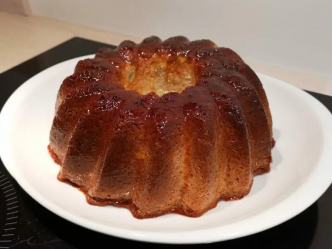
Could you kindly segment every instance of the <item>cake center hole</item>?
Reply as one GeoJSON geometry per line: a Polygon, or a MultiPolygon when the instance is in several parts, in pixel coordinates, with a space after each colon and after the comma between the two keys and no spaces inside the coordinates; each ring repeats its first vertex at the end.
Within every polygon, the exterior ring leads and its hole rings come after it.
{"type": "Polygon", "coordinates": [[[186,57],[178,56],[164,56],[156,55],[150,59],[144,59],[140,58],[138,64],[127,64],[125,69],[123,70],[122,83],[125,89],[137,91],[139,94],[145,95],[151,92],[155,92],[159,97],[169,92],[177,92],[181,93],[186,87],[195,86],[194,64],[192,61],[188,61],[186,57]]]}

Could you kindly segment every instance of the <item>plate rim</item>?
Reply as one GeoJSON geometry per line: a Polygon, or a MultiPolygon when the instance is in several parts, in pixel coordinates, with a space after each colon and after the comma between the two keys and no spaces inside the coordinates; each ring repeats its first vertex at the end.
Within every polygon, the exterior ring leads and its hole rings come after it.
{"type": "MultiPolygon", "coordinates": [[[[257,233],[276,226],[288,220],[302,212],[316,201],[325,192],[332,182],[332,167],[328,167],[331,160],[332,162],[332,152],[329,156],[329,148],[332,148],[332,128],[332,116],[329,110],[320,102],[315,98],[301,89],[273,77],[255,72],[260,79],[265,78],[269,80],[275,81],[287,88],[304,100],[310,102],[316,113],[320,118],[324,137],[322,153],[316,167],[305,182],[289,196],[279,203],[272,207],[251,217],[246,219],[247,229],[248,230],[224,236],[220,239],[218,232],[218,227],[202,230],[179,232],[171,232],[166,234],[161,232],[141,231],[136,231],[120,228],[109,227],[87,219],[76,216],[45,199],[29,185],[25,178],[20,177],[20,173],[15,170],[15,163],[11,161],[6,146],[6,139],[0,139],[0,156],[6,169],[17,182],[33,199],[53,213],[71,222],[91,230],[116,237],[139,241],[159,243],[178,244],[190,244],[215,242],[233,239],[242,237],[257,233]],[[275,216],[271,219],[263,219],[259,226],[248,226],[258,218],[255,216],[265,217],[275,213],[275,209],[287,210],[290,200],[296,196],[300,196],[307,191],[312,191],[311,185],[316,183],[318,178],[320,183],[315,189],[316,194],[310,198],[300,198],[297,205],[280,218],[275,216]]],[[[94,55],[87,55],[74,58],[54,65],[38,73],[26,81],[15,90],[7,100],[0,113],[0,137],[8,139],[5,134],[8,124],[4,121],[11,116],[10,109],[15,103],[19,96],[23,94],[25,89],[31,87],[35,79],[60,66],[71,61],[75,61],[88,58],[94,55]]],[[[230,225],[236,225],[240,220],[230,225]]]]}

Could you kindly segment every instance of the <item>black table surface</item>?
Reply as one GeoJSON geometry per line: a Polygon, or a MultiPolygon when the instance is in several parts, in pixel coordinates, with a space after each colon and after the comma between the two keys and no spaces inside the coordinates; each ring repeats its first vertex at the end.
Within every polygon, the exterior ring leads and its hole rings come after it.
{"type": "MultiPolygon", "coordinates": [[[[0,160],[0,248],[36,248],[103,248],[115,246],[119,243],[123,246],[144,246],[150,248],[157,246],[161,248],[171,247],[210,248],[236,249],[243,248],[267,249],[271,248],[314,249],[332,249],[332,186],[327,190],[314,204],[298,215],[283,224],[253,235],[228,241],[206,244],[186,245],[152,244],[123,239],[105,235],[83,228],[65,220],[49,211],[32,199],[16,182],[10,175],[0,160]]],[[[0,75],[0,110],[11,94],[24,82],[41,71],[57,63],[76,57],[95,53],[99,47],[106,46],[111,47],[115,46],[100,43],[80,38],[73,38],[5,72],[0,75]]],[[[316,93],[308,92],[323,103],[332,112],[332,97],[316,93]]]]}

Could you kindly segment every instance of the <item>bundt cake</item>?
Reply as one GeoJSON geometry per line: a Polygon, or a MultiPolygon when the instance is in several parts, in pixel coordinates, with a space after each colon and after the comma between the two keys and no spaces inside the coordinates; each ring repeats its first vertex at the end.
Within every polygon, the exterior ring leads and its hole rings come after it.
{"type": "Polygon", "coordinates": [[[55,107],[55,115],[51,129],[49,150],[55,162],[61,166],[58,179],[77,187],[85,193],[88,203],[101,206],[110,204],[128,208],[136,218],[146,218],[155,217],[168,213],[177,213],[196,218],[216,206],[219,200],[227,200],[240,199],[250,192],[254,175],[270,172],[271,150],[273,146],[272,129],[272,122],[268,101],[260,80],[249,66],[231,49],[218,47],[210,40],[189,41],[186,37],[179,36],[162,41],[157,37],[146,38],[139,44],[129,41],[122,42],[116,49],[106,48],[99,49],[94,58],[79,61],[73,74],[64,80],[59,90],[55,107]]]}

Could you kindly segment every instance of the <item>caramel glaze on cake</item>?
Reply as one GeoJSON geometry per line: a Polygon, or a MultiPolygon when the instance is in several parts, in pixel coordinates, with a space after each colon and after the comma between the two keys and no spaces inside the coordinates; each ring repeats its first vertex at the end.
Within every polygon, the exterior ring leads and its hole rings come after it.
{"type": "Polygon", "coordinates": [[[115,49],[101,48],[93,59],[86,59],[78,62],[74,74],[66,78],[61,85],[56,102],[56,113],[51,130],[49,150],[53,158],[61,167],[58,179],[69,183],[81,189],[86,195],[88,203],[101,206],[110,204],[127,207],[136,218],[147,218],[159,216],[166,213],[177,213],[196,218],[216,206],[219,200],[227,200],[240,199],[250,192],[254,175],[269,172],[273,142],[272,133],[272,122],[268,101],[261,83],[256,75],[235,52],[227,48],[218,47],[208,40],[189,41],[186,37],[179,36],[162,41],[157,37],[148,37],[139,44],[129,41],[124,41],[115,49]]]}

